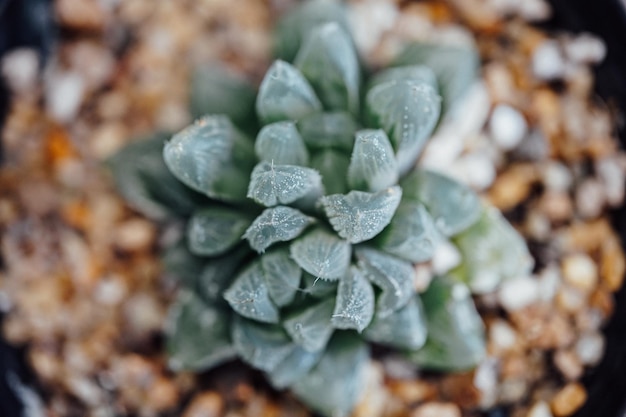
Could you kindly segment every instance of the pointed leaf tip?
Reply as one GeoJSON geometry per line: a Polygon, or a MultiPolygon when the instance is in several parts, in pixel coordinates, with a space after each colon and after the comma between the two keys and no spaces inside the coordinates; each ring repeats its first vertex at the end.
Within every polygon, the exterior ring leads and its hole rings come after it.
{"type": "Polygon", "coordinates": [[[254,250],[261,253],[273,244],[282,241],[289,241],[300,235],[315,219],[305,215],[296,209],[284,206],[277,206],[264,210],[252,223],[243,236],[254,250]]]}
{"type": "Polygon", "coordinates": [[[303,269],[317,278],[328,280],[337,280],[343,276],[347,272],[351,256],[351,245],[346,241],[323,229],[318,228],[299,238],[292,243],[290,247],[290,252],[292,257],[300,266],[303,269]]]}
{"type": "Polygon", "coordinates": [[[323,189],[320,174],[313,169],[292,165],[277,165],[263,161],[256,165],[252,173],[248,190],[247,196],[253,199],[260,204],[269,207],[279,204],[287,204],[295,202],[297,200],[315,195],[321,195],[323,189]]]}
{"type": "Polygon", "coordinates": [[[352,188],[362,190],[375,192],[397,184],[399,171],[397,163],[391,143],[383,130],[361,130],[356,133],[356,138],[348,171],[348,181],[352,188]]]}
{"type": "Polygon", "coordinates": [[[353,329],[362,332],[370,323],[374,315],[375,301],[373,288],[360,269],[356,267],[351,267],[348,272],[340,281],[334,310],[332,318],[332,323],[335,328],[342,329],[353,329]]]}

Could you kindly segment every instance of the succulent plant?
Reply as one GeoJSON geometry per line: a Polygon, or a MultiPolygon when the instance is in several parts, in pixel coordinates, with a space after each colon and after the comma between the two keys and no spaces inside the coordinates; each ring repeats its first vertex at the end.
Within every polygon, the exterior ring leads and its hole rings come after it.
{"type": "Polygon", "coordinates": [[[264,372],[276,389],[288,388],[316,411],[331,416],[348,414],[362,393],[370,343],[391,347],[422,368],[452,371],[473,368],[485,355],[484,328],[471,294],[493,291],[502,280],[529,272],[532,263],[523,240],[497,210],[487,205],[468,187],[441,174],[419,168],[416,162],[439,121],[443,109],[449,109],[474,77],[478,61],[473,49],[423,44],[410,45],[390,68],[374,71],[363,67],[343,19],[341,3],[313,0],[293,12],[280,22],[277,33],[279,55],[291,61],[277,59],[269,68],[257,91],[244,80],[224,71],[199,69],[193,77],[191,111],[198,120],[166,141],[167,134],[131,144],[110,161],[116,181],[129,202],[155,220],[173,219],[185,225],[184,240],[168,249],[163,260],[170,273],[181,278],[181,288],[166,327],[170,364],[175,369],[207,370],[235,357],[264,372]],[[443,244],[454,245],[463,258],[460,264],[442,276],[436,276],[423,294],[416,291],[416,264],[429,262],[443,244]]]}

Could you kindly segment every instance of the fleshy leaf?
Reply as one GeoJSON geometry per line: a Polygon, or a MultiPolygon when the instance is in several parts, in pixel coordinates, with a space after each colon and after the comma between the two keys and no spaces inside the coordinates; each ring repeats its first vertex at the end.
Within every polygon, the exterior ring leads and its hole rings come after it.
{"type": "Polygon", "coordinates": [[[231,209],[215,207],[197,210],[190,219],[187,226],[187,235],[188,245],[191,252],[197,255],[210,256],[216,256],[224,253],[240,242],[243,234],[250,224],[251,220],[249,216],[243,213],[231,209]]]}
{"type": "Polygon", "coordinates": [[[311,195],[321,195],[323,188],[321,181],[321,176],[314,169],[292,165],[277,165],[264,161],[257,164],[252,173],[248,190],[248,197],[253,199],[260,204],[269,207],[279,204],[288,204],[311,195]]]}
{"type": "Polygon", "coordinates": [[[405,65],[407,66],[392,67],[384,70],[376,74],[371,80],[368,86],[370,88],[389,81],[402,80],[414,80],[420,82],[424,82],[431,86],[438,91],[438,82],[435,74],[429,67],[422,65],[405,65]]]}
{"type": "Polygon", "coordinates": [[[322,229],[318,228],[293,242],[290,247],[290,252],[292,257],[298,264],[303,269],[318,278],[329,280],[336,280],[344,276],[348,269],[351,255],[351,246],[347,241],[340,239],[333,234],[322,229]]]}
{"type": "Polygon", "coordinates": [[[468,228],[479,219],[482,208],[478,196],[469,187],[441,174],[426,170],[419,169],[412,172],[401,181],[405,199],[414,199],[424,204],[433,218],[436,226],[445,236],[453,236],[468,228]]]}
{"type": "Polygon", "coordinates": [[[265,254],[261,257],[261,261],[270,297],[278,307],[282,307],[292,302],[299,288],[302,272],[299,266],[291,259],[288,249],[282,248],[265,254]]]}
{"type": "Polygon", "coordinates": [[[252,143],[234,128],[227,117],[210,115],[198,120],[193,124],[173,136],[171,140],[167,142],[163,151],[163,157],[168,168],[178,179],[191,188],[218,200],[233,201],[245,201],[246,193],[251,171],[255,161],[255,157],[252,143]]]}
{"type": "Polygon", "coordinates": [[[243,360],[258,369],[268,372],[272,371],[279,366],[282,361],[290,355],[294,348],[288,336],[280,326],[274,325],[263,324],[247,320],[239,316],[235,316],[231,329],[233,344],[239,355],[243,360]]]}
{"type": "Polygon", "coordinates": [[[416,350],[422,347],[426,341],[428,331],[423,310],[419,297],[411,297],[407,304],[391,314],[384,317],[377,311],[372,322],[364,331],[364,335],[366,339],[374,342],[404,350],[416,350]]]}
{"type": "Polygon", "coordinates": [[[290,354],[281,361],[271,372],[268,376],[272,385],[277,389],[283,389],[290,386],[305,376],[319,361],[324,351],[322,350],[314,352],[310,352],[298,346],[294,346],[290,354]]]}
{"type": "Polygon", "coordinates": [[[361,191],[352,191],[347,194],[337,194],[325,196],[319,200],[332,226],[339,235],[352,243],[359,243],[371,239],[380,233],[391,221],[402,197],[402,189],[398,186],[394,186],[375,193],[369,193],[361,191]]]}
{"type": "Polygon", "coordinates": [[[195,255],[190,252],[184,239],[181,239],[180,241],[166,248],[162,260],[163,268],[167,275],[174,277],[185,286],[193,288],[197,280],[207,261],[205,258],[195,255]]]}
{"type": "Polygon", "coordinates": [[[366,106],[371,126],[384,129],[388,135],[394,147],[400,173],[405,173],[412,167],[420,154],[438,121],[441,109],[441,100],[436,90],[425,82],[407,79],[389,81],[375,86],[369,90],[366,96],[366,106]]]}
{"type": "Polygon", "coordinates": [[[269,291],[265,282],[264,272],[261,263],[257,261],[253,263],[237,276],[232,284],[224,293],[224,298],[237,313],[245,317],[259,321],[269,323],[277,323],[279,320],[279,313],[277,308],[273,303],[269,295],[269,291]]]}
{"type": "Polygon", "coordinates": [[[340,329],[355,329],[360,333],[367,327],[373,318],[375,307],[375,300],[373,288],[360,269],[353,266],[345,276],[340,279],[335,306],[332,317],[332,323],[335,328],[340,329]]]}
{"type": "Polygon", "coordinates": [[[256,96],[256,88],[243,77],[234,73],[232,69],[215,66],[210,67],[198,67],[193,71],[190,92],[190,110],[192,117],[196,119],[208,114],[224,114],[238,127],[246,127],[245,132],[256,126],[255,100],[256,96]]]}
{"type": "Polygon", "coordinates": [[[264,124],[285,120],[297,120],[307,115],[321,110],[322,106],[312,87],[298,69],[285,61],[277,60],[272,65],[267,72],[259,88],[256,103],[257,114],[264,124]]]}
{"type": "Polygon", "coordinates": [[[294,64],[310,82],[325,108],[332,110],[339,110],[346,109],[353,114],[357,114],[359,110],[359,100],[360,70],[358,57],[355,48],[349,35],[337,22],[329,22],[317,27],[310,32],[295,59],[294,64]]]}
{"type": "Polygon", "coordinates": [[[444,113],[466,92],[477,77],[480,64],[478,53],[474,47],[468,46],[456,46],[421,43],[414,43],[407,46],[394,62],[394,65],[400,66],[418,64],[429,67],[436,74],[443,98],[444,113]]]}
{"type": "Polygon", "coordinates": [[[413,265],[409,262],[383,252],[371,248],[361,247],[356,250],[356,256],[358,260],[358,265],[364,272],[365,276],[382,290],[377,302],[377,317],[381,318],[385,318],[405,305],[415,293],[414,285],[415,277],[415,271],[413,265]]]}
{"type": "Polygon", "coordinates": [[[304,349],[310,352],[320,351],[324,349],[334,330],[331,321],[335,300],[331,298],[309,307],[290,317],[284,321],[284,326],[287,332],[291,337],[293,341],[304,349]]]}
{"type": "Polygon", "coordinates": [[[416,263],[428,260],[433,256],[436,245],[440,237],[433,220],[425,208],[422,204],[410,201],[403,201],[398,208],[395,215],[390,224],[379,236],[377,240],[381,248],[387,252],[409,261],[416,263]]]}
{"type": "Polygon", "coordinates": [[[107,162],[118,190],[130,205],[148,217],[155,220],[163,220],[169,217],[180,215],[186,216],[192,212],[196,204],[206,202],[206,198],[187,187],[172,175],[167,168],[163,159],[163,150],[166,140],[171,135],[164,133],[159,133],[150,138],[137,140],[127,145],[110,158],[107,162]]]}
{"type": "Polygon", "coordinates": [[[486,353],[484,327],[467,287],[463,283],[456,282],[448,277],[436,277],[422,296],[422,300],[427,321],[428,333],[426,344],[419,350],[409,355],[410,359],[422,367],[431,369],[451,371],[467,370],[477,365],[484,357],[486,353]]]}
{"type": "Polygon", "coordinates": [[[353,151],[354,135],[359,127],[350,113],[342,112],[328,112],[326,113],[316,113],[304,118],[298,122],[298,127],[304,141],[310,149],[315,149],[334,148],[349,152],[353,151]]]}
{"type": "Polygon", "coordinates": [[[353,334],[339,332],[330,342],[328,347],[317,366],[308,374],[294,384],[293,389],[294,393],[306,404],[323,415],[337,417],[345,417],[349,415],[364,392],[365,384],[365,377],[364,373],[369,359],[369,351],[367,345],[353,334]]]}
{"type": "Polygon", "coordinates": [[[392,146],[387,136],[383,130],[361,130],[356,133],[356,138],[348,170],[348,181],[351,187],[355,189],[376,192],[396,184],[398,180],[398,167],[392,146]]]}
{"type": "Polygon", "coordinates": [[[170,310],[166,327],[167,339],[167,348],[169,355],[169,366],[175,370],[189,369],[194,370],[206,370],[218,365],[235,357],[236,353],[230,341],[229,331],[230,327],[230,314],[226,311],[204,303],[201,299],[188,290],[181,290],[178,294],[176,302],[170,310]]]}
{"type": "Polygon", "coordinates": [[[281,165],[295,165],[306,166],[309,162],[309,156],[308,151],[300,134],[292,121],[286,121],[269,124],[263,127],[257,136],[255,144],[255,151],[259,159],[281,165]]]}
{"type": "Polygon", "coordinates": [[[342,2],[325,0],[314,0],[303,2],[278,21],[277,27],[275,32],[274,47],[276,56],[287,61],[293,61],[303,41],[312,30],[322,24],[330,22],[337,22],[347,31],[349,27],[345,18],[346,12],[342,2]]]}
{"type": "Polygon", "coordinates": [[[306,294],[316,298],[325,298],[336,293],[338,286],[337,281],[327,281],[316,277],[308,273],[304,272],[303,285],[303,292],[306,294]]]}
{"type": "Polygon", "coordinates": [[[348,191],[347,180],[347,173],[350,162],[350,157],[338,150],[328,148],[322,150],[313,155],[311,162],[311,167],[317,170],[321,175],[324,188],[328,194],[340,194],[348,191]]]}
{"type": "Polygon", "coordinates": [[[268,247],[277,242],[292,240],[298,236],[311,224],[316,220],[305,215],[296,209],[285,206],[276,206],[265,210],[258,216],[247,230],[243,236],[254,250],[260,253],[264,252],[268,247]]]}
{"type": "Polygon", "coordinates": [[[196,283],[195,286],[197,293],[212,304],[226,304],[223,295],[224,291],[234,280],[236,271],[241,267],[241,262],[250,252],[248,248],[242,246],[220,257],[210,259],[195,279],[196,283]]]}
{"type": "Polygon", "coordinates": [[[531,273],[533,265],[533,259],[529,252],[525,241],[513,227],[496,208],[488,206],[483,208],[480,218],[477,222],[454,239],[463,257],[463,262],[458,269],[454,271],[454,275],[461,276],[474,293],[487,293],[492,291],[504,280],[525,276],[531,273]]]}

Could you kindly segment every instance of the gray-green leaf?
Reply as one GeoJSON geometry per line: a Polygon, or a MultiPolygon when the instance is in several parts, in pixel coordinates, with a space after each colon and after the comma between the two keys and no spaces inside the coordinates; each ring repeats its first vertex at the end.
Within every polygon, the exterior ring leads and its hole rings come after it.
{"type": "Polygon", "coordinates": [[[264,252],[268,247],[277,242],[284,241],[290,241],[298,236],[311,224],[316,220],[305,215],[296,209],[285,206],[276,206],[263,211],[260,216],[255,219],[243,236],[254,250],[260,253],[264,252]]]}
{"type": "Polygon", "coordinates": [[[356,51],[350,37],[342,27],[335,22],[329,22],[317,27],[310,32],[295,59],[294,64],[310,82],[325,108],[332,110],[339,110],[346,109],[353,114],[358,114],[359,107],[360,68],[356,51]]]}
{"type": "Polygon", "coordinates": [[[290,247],[290,252],[292,257],[298,264],[303,269],[318,278],[329,280],[336,280],[344,276],[348,269],[351,255],[351,245],[346,241],[337,237],[333,234],[322,229],[318,228],[293,242],[290,247]]]}
{"type": "Polygon", "coordinates": [[[261,257],[261,261],[270,297],[277,306],[281,307],[287,305],[292,302],[299,288],[302,272],[301,268],[291,259],[287,248],[282,248],[265,254],[261,257]]]}
{"type": "Polygon", "coordinates": [[[419,297],[411,297],[407,304],[391,314],[384,317],[377,311],[372,322],[364,331],[364,335],[367,340],[404,350],[416,350],[422,347],[426,341],[428,331],[423,310],[419,297]]]}
{"type": "Polygon", "coordinates": [[[309,114],[320,111],[322,107],[320,102],[310,84],[297,68],[284,61],[276,60],[269,69],[260,85],[256,103],[257,114],[264,124],[285,120],[297,120],[309,114]]]}
{"type": "Polygon", "coordinates": [[[245,317],[259,321],[269,323],[277,323],[279,320],[279,312],[269,296],[269,292],[261,263],[257,261],[255,261],[237,276],[231,286],[224,292],[224,298],[236,312],[245,317]]]}
{"type": "Polygon", "coordinates": [[[187,226],[187,238],[190,251],[195,254],[206,256],[216,256],[224,253],[240,242],[243,234],[252,221],[248,215],[231,209],[221,208],[216,207],[197,210],[190,219],[187,226]]]}
{"type": "Polygon", "coordinates": [[[377,317],[381,318],[385,318],[405,305],[415,293],[414,285],[415,277],[415,271],[413,265],[409,262],[383,252],[367,247],[360,247],[356,249],[356,256],[358,260],[358,265],[364,272],[367,278],[382,290],[377,302],[377,317]]]}
{"type": "Polygon", "coordinates": [[[231,344],[229,332],[230,326],[230,316],[228,312],[204,303],[201,299],[188,290],[180,290],[175,303],[170,310],[166,327],[167,339],[167,348],[169,355],[169,366],[175,370],[189,369],[194,370],[205,370],[218,365],[235,357],[236,353],[231,344]]]}
{"type": "Polygon", "coordinates": [[[331,298],[309,307],[285,320],[284,326],[294,342],[309,352],[319,351],[324,349],[334,330],[331,321],[335,300],[331,298]]]}
{"type": "Polygon", "coordinates": [[[270,124],[263,127],[257,136],[255,144],[255,151],[259,159],[281,165],[295,165],[306,166],[309,162],[309,154],[304,142],[293,121],[284,121],[270,124]]]}
{"type": "Polygon", "coordinates": [[[345,112],[327,112],[325,113],[316,113],[304,118],[298,122],[298,127],[304,141],[310,149],[336,148],[348,152],[352,151],[354,143],[354,135],[358,128],[353,116],[345,112]]]}
{"type": "Polygon", "coordinates": [[[396,184],[398,180],[399,170],[392,146],[387,136],[383,130],[361,130],[356,133],[356,138],[348,170],[348,184],[354,189],[376,192],[396,184]]]}
{"type": "Polygon", "coordinates": [[[315,352],[310,352],[298,346],[294,346],[290,354],[281,361],[268,375],[271,383],[277,389],[283,389],[290,386],[305,376],[319,361],[324,351],[320,350],[315,352]]]}
{"type": "Polygon", "coordinates": [[[390,81],[401,80],[413,80],[426,83],[437,90],[438,88],[438,82],[435,74],[429,67],[422,65],[408,65],[406,66],[394,67],[388,68],[375,75],[368,84],[368,89],[380,84],[390,81]]]}
{"type": "Polygon", "coordinates": [[[256,165],[252,173],[247,196],[253,199],[260,204],[269,207],[279,204],[288,204],[312,195],[321,195],[323,188],[320,175],[314,169],[292,165],[276,165],[266,161],[262,161],[256,165]]]}
{"type": "Polygon", "coordinates": [[[308,273],[304,272],[303,285],[303,292],[306,294],[316,298],[325,298],[336,293],[338,286],[337,281],[327,281],[316,277],[308,273]]]}
{"type": "Polygon", "coordinates": [[[486,353],[484,326],[475,306],[468,289],[464,284],[456,282],[448,277],[436,277],[430,285],[428,290],[422,295],[422,299],[428,327],[428,335],[426,343],[421,349],[409,355],[410,359],[424,368],[451,371],[467,370],[477,365],[484,357],[486,353]]]}
{"type": "Polygon", "coordinates": [[[407,79],[389,81],[375,86],[368,91],[366,98],[366,106],[371,125],[385,130],[394,146],[399,169],[401,173],[407,172],[414,164],[425,145],[439,119],[441,107],[441,100],[436,90],[425,82],[407,79]]]}
{"type": "Polygon", "coordinates": [[[436,226],[445,236],[453,236],[465,230],[479,219],[482,207],[478,196],[468,187],[448,177],[431,171],[418,169],[413,171],[402,180],[400,184],[403,189],[405,198],[417,200],[424,204],[433,218],[436,226]]]}
{"type": "Polygon", "coordinates": [[[195,278],[195,289],[204,299],[213,304],[226,304],[223,295],[224,291],[233,281],[236,271],[241,267],[241,262],[250,252],[248,248],[242,246],[218,258],[212,258],[195,278]]]}
{"type": "Polygon", "coordinates": [[[231,329],[233,344],[239,355],[243,360],[258,369],[268,372],[272,371],[279,366],[282,361],[290,355],[294,348],[288,336],[280,326],[257,323],[235,315],[231,329]]]}
{"type": "Polygon", "coordinates": [[[219,200],[234,201],[245,201],[246,193],[251,171],[255,161],[255,157],[252,143],[234,128],[227,117],[210,115],[198,120],[194,123],[175,135],[167,142],[163,151],[163,157],[168,168],[178,179],[193,189],[219,200]]]}
{"type": "Polygon", "coordinates": [[[425,208],[422,204],[410,201],[403,201],[398,208],[395,215],[390,224],[379,236],[377,240],[381,248],[387,252],[414,263],[422,262],[431,259],[440,237],[433,220],[425,208]]]}
{"type": "Polygon", "coordinates": [[[355,329],[360,333],[367,327],[373,318],[375,307],[375,301],[374,292],[372,286],[359,268],[353,266],[345,276],[340,280],[337,295],[335,306],[332,317],[332,323],[335,328],[342,329],[355,329]]]}
{"type": "Polygon", "coordinates": [[[315,410],[326,416],[345,417],[349,415],[364,391],[365,385],[364,371],[369,359],[369,351],[367,345],[354,335],[340,332],[331,340],[327,349],[317,366],[308,374],[294,384],[293,391],[301,400],[315,410]]]}
{"type": "Polygon", "coordinates": [[[317,170],[322,177],[322,182],[327,194],[341,194],[348,191],[347,178],[347,173],[350,162],[349,156],[338,150],[329,148],[316,152],[311,161],[311,167],[317,170]]]}
{"type": "Polygon", "coordinates": [[[369,193],[361,191],[352,191],[347,194],[336,194],[322,197],[319,201],[335,231],[342,237],[352,243],[359,243],[371,239],[380,233],[391,221],[402,197],[402,189],[398,186],[394,186],[375,193],[369,193]]]}

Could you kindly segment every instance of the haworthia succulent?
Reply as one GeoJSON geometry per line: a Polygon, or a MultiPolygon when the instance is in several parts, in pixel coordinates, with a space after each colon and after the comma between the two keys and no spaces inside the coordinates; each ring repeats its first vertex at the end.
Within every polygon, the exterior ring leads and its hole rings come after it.
{"type": "Polygon", "coordinates": [[[435,73],[428,67],[424,65],[405,65],[407,66],[392,67],[384,70],[374,75],[369,82],[369,88],[391,81],[400,80],[413,80],[419,82],[423,82],[438,90],[438,82],[435,73]]]}
{"type": "Polygon", "coordinates": [[[288,248],[281,248],[267,253],[261,257],[261,261],[268,290],[270,297],[278,307],[282,307],[290,304],[293,300],[299,288],[302,272],[300,268],[290,257],[288,248]]]}
{"type": "Polygon", "coordinates": [[[191,252],[198,255],[213,256],[220,255],[227,251],[240,242],[242,237],[252,220],[249,215],[226,208],[207,208],[195,211],[188,222],[187,231],[187,235],[188,245],[191,252]]]}
{"type": "Polygon", "coordinates": [[[323,113],[315,113],[303,118],[298,121],[298,127],[303,139],[308,147],[312,149],[319,149],[332,148],[341,150],[347,152],[351,152],[353,148],[355,134],[358,129],[358,126],[352,115],[346,112],[325,112],[323,113]]]}
{"type": "Polygon", "coordinates": [[[330,320],[332,316],[335,300],[331,298],[307,308],[288,318],[284,321],[284,326],[294,342],[307,351],[314,352],[324,349],[334,330],[330,320]]]}
{"type": "Polygon", "coordinates": [[[307,166],[309,162],[309,154],[304,142],[297,129],[293,121],[284,121],[270,124],[263,127],[257,136],[255,143],[255,151],[260,160],[262,160],[279,165],[294,165],[307,166]]]}
{"type": "Polygon", "coordinates": [[[347,272],[350,261],[351,253],[351,246],[348,242],[337,237],[333,234],[320,228],[318,228],[293,242],[290,247],[292,258],[299,264],[301,268],[318,278],[326,280],[337,280],[343,276],[347,272]]]}
{"type": "Polygon", "coordinates": [[[299,346],[294,346],[293,350],[269,373],[269,378],[273,386],[278,389],[282,389],[292,385],[306,376],[309,372],[319,361],[324,351],[322,350],[311,352],[304,349],[299,346]]]}
{"type": "Polygon", "coordinates": [[[374,314],[374,292],[370,283],[359,268],[353,266],[349,270],[347,274],[340,280],[334,309],[331,322],[335,328],[342,329],[352,329],[356,330],[360,333],[368,326],[372,319],[374,314]]]}
{"type": "Polygon", "coordinates": [[[318,151],[314,154],[311,161],[311,167],[317,170],[320,174],[322,178],[322,182],[327,194],[342,194],[349,190],[347,183],[347,173],[350,162],[350,157],[346,154],[339,150],[329,148],[318,151]]]}
{"type": "Polygon", "coordinates": [[[255,261],[237,276],[232,284],[224,293],[224,297],[233,310],[244,317],[267,323],[278,323],[279,319],[279,313],[278,309],[271,299],[264,275],[264,272],[260,261],[255,261]]]}
{"type": "Polygon", "coordinates": [[[316,171],[310,168],[291,165],[276,165],[272,163],[264,161],[256,165],[251,175],[247,196],[260,204],[269,207],[281,204],[288,204],[311,195],[316,195],[321,194],[323,189],[320,174],[316,171]]]}
{"type": "Polygon", "coordinates": [[[401,308],[388,315],[381,315],[379,311],[375,315],[371,323],[364,332],[364,337],[371,341],[388,346],[404,350],[415,351],[421,348],[426,341],[428,331],[425,316],[421,302],[419,298],[414,296],[401,308]]]}
{"type": "Polygon", "coordinates": [[[247,320],[241,317],[234,317],[231,334],[233,345],[242,359],[253,366],[269,373],[279,366],[282,361],[290,355],[294,347],[289,338],[282,328],[276,325],[264,324],[247,320]]]}
{"type": "Polygon", "coordinates": [[[356,140],[354,146],[348,171],[348,182],[353,189],[376,192],[394,185],[398,182],[399,170],[392,146],[387,136],[383,130],[361,130],[356,133],[356,140]]]}
{"type": "Polygon", "coordinates": [[[243,237],[248,240],[251,248],[260,253],[264,252],[269,247],[276,242],[289,241],[300,235],[305,229],[315,221],[315,219],[304,214],[298,210],[287,206],[276,206],[265,210],[257,217],[246,231],[243,237]]]}

